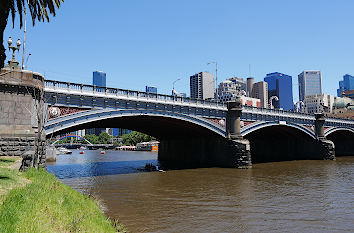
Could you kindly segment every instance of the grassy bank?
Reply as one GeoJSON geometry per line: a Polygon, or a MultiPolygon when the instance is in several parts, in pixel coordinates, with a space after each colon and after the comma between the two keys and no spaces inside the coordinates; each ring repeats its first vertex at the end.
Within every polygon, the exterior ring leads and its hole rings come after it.
{"type": "Polygon", "coordinates": [[[2,200],[2,204],[0,204],[0,232],[118,232],[125,232],[125,229],[120,225],[106,218],[93,199],[83,195],[58,181],[55,176],[43,170],[30,169],[29,171],[22,173],[12,169],[6,168],[0,164],[0,185],[2,192],[0,195],[0,200],[2,200]]]}

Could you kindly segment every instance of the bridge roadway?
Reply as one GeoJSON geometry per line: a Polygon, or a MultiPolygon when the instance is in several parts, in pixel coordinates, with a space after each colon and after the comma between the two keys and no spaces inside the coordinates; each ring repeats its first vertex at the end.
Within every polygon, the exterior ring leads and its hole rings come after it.
{"type": "MultiPolygon", "coordinates": [[[[230,120],[235,121],[227,115],[231,112],[226,105],[217,102],[201,100],[113,88],[99,87],[91,85],[45,80],[45,101],[49,108],[57,107],[62,114],[57,117],[48,116],[45,126],[45,131],[47,135],[63,133],[85,128],[102,127],[127,128],[147,133],[158,138],[162,141],[158,158],[165,158],[167,153],[175,151],[172,160],[184,160],[194,153],[198,154],[198,161],[203,160],[208,162],[211,158],[205,158],[206,151],[214,150],[207,144],[214,144],[218,147],[225,143],[225,138],[230,138],[230,120]],[[190,151],[180,149],[181,145],[188,147],[190,151]],[[176,158],[182,153],[182,158],[176,158]]],[[[306,150],[295,149],[307,146],[319,139],[315,129],[316,119],[314,115],[270,109],[266,109],[244,106],[240,109],[239,134],[250,141],[254,161],[261,161],[266,157],[270,160],[282,160],[283,153],[291,150],[304,154],[301,159],[314,158],[306,150]],[[274,147],[282,148],[275,152],[274,147]],[[256,148],[265,147],[263,151],[256,148]],[[275,157],[270,154],[277,154],[275,157]]],[[[323,138],[330,138],[336,145],[337,154],[354,154],[354,150],[350,145],[354,140],[354,121],[350,120],[334,118],[326,118],[322,126],[323,138]]],[[[219,155],[223,148],[218,151],[213,151],[212,160],[219,155]]],[[[297,159],[296,154],[292,153],[292,157],[286,159],[297,159]]]]}

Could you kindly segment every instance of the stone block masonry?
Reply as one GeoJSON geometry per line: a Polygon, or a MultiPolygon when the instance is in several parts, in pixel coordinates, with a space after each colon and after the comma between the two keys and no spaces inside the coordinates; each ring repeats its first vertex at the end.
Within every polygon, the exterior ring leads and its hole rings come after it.
{"type": "Polygon", "coordinates": [[[43,104],[42,94],[44,87],[44,79],[42,75],[28,71],[18,70],[12,70],[5,68],[0,71],[0,156],[23,156],[22,168],[25,169],[33,165],[32,161],[38,154],[38,160],[37,164],[41,165],[45,165],[45,136],[43,130],[44,105],[43,104]]]}

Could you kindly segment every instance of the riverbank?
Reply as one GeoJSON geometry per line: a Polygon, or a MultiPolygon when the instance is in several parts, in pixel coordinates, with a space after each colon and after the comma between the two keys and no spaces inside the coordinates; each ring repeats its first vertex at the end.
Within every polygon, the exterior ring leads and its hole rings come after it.
{"type": "Polygon", "coordinates": [[[70,187],[59,182],[55,176],[41,169],[30,169],[26,172],[19,172],[17,166],[13,166],[16,160],[9,158],[0,158],[0,232],[101,232],[126,232],[126,229],[116,221],[109,220],[99,208],[94,199],[83,195],[70,187]]]}

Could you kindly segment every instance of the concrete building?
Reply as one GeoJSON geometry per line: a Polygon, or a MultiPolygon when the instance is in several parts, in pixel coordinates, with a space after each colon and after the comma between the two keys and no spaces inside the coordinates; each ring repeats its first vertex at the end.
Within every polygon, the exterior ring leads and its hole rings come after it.
{"type": "Polygon", "coordinates": [[[268,83],[263,81],[259,81],[261,82],[254,83],[252,89],[251,97],[258,99],[260,99],[260,103],[261,103],[260,107],[264,108],[268,108],[268,83]]]}
{"type": "Polygon", "coordinates": [[[322,93],[322,82],[321,71],[304,71],[298,75],[299,91],[299,99],[300,101],[304,101],[305,96],[310,95],[321,95],[322,93]]]}
{"type": "Polygon", "coordinates": [[[280,108],[284,110],[291,110],[294,108],[293,103],[292,81],[292,76],[277,72],[273,72],[275,73],[271,73],[267,74],[264,80],[268,85],[268,99],[270,99],[274,96],[275,96],[279,99],[277,100],[273,100],[273,102],[272,106],[279,109],[280,108]]]}
{"type": "Polygon", "coordinates": [[[248,77],[247,80],[247,96],[252,97],[252,92],[254,84],[254,78],[252,77],[248,77]]]}
{"type": "Polygon", "coordinates": [[[333,106],[337,98],[336,96],[325,94],[322,94],[318,95],[309,95],[305,96],[304,102],[305,112],[310,114],[322,112],[328,113],[332,113],[333,111],[333,106]]]}
{"type": "Polygon", "coordinates": [[[214,79],[214,75],[208,72],[201,72],[189,77],[190,78],[190,97],[194,99],[213,99],[214,97],[215,84],[214,79]]]}
{"type": "Polygon", "coordinates": [[[261,103],[260,99],[244,96],[240,96],[241,101],[242,105],[247,106],[255,107],[259,108],[261,107],[261,103]]]}
{"type": "MultiPolygon", "coordinates": [[[[352,76],[348,74],[347,74],[343,76],[343,80],[341,81],[339,81],[339,89],[337,89],[337,95],[338,97],[342,97],[343,96],[343,92],[351,91],[351,89],[354,93],[354,76],[352,76]]],[[[354,99],[354,95],[353,93],[353,97],[354,99]]]]}
{"type": "Polygon", "coordinates": [[[347,90],[349,91],[345,91],[341,92],[341,96],[343,97],[347,97],[353,99],[354,99],[354,90],[347,90]]]}
{"type": "Polygon", "coordinates": [[[238,86],[239,86],[241,93],[243,90],[246,94],[247,92],[247,85],[243,78],[236,77],[232,77],[232,78],[227,79],[234,83],[238,86]]]}

